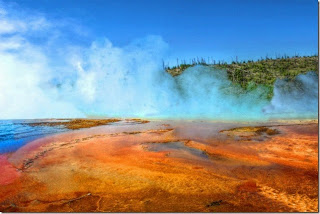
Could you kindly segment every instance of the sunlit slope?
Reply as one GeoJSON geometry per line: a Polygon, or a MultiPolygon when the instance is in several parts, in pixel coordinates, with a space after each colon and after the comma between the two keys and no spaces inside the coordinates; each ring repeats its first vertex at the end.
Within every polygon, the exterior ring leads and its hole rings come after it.
{"type": "Polygon", "coordinates": [[[230,64],[220,62],[208,63],[203,59],[197,61],[195,60],[190,64],[182,64],[176,67],[166,67],[167,72],[174,76],[180,75],[184,70],[197,64],[208,66],[220,69],[226,70],[228,75],[229,80],[247,90],[251,90],[257,87],[257,85],[262,85],[268,89],[267,96],[270,100],[273,95],[273,88],[274,84],[277,79],[284,79],[293,80],[297,75],[305,73],[310,71],[314,71],[318,73],[318,56],[306,56],[302,57],[297,56],[293,57],[283,57],[274,59],[270,58],[263,59],[256,61],[251,60],[247,61],[236,62],[234,61],[230,64]]]}

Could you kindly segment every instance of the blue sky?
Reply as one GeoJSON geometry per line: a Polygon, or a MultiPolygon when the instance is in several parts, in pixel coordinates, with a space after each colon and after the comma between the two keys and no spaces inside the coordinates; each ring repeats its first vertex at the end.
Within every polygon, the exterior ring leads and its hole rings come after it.
{"type": "Polygon", "coordinates": [[[138,0],[79,0],[75,1],[67,0],[44,0],[40,1],[28,0],[22,0],[18,2],[21,7],[31,9],[44,14],[50,19],[69,19],[81,25],[88,30],[91,38],[107,37],[116,45],[124,45],[136,38],[143,37],[150,34],[159,35],[170,45],[170,57],[189,58],[195,56],[204,57],[208,56],[228,60],[237,56],[241,59],[258,58],[265,55],[286,54],[291,55],[296,53],[305,54],[313,54],[317,52],[317,0],[270,0],[266,1],[246,0],[138,0]]]}
{"type": "MultiPolygon", "coordinates": [[[[170,45],[170,53],[169,58],[175,59],[176,57],[188,59],[194,57],[213,57],[219,59],[232,60],[236,55],[240,59],[258,58],[265,55],[286,54],[291,55],[296,53],[309,55],[317,52],[317,0],[279,0],[275,1],[235,0],[156,0],[152,1],[148,0],[80,0],[76,1],[54,0],[44,0],[40,1],[28,0],[18,1],[20,7],[43,14],[49,19],[67,19],[81,25],[91,39],[106,37],[116,45],[125,45],[134,39],[143,37],[147,35],[160,35],[170,45]]],[[[85,43],[91,41],[85,38],[82,42],[85,43]]]]}

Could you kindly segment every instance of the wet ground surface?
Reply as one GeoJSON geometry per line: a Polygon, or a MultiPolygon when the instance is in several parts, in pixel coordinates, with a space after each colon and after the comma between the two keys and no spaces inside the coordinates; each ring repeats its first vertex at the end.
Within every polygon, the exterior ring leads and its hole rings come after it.
{"type": "Polygon", "coordinates": [[[186,146],[185,142],[181,142],[177,141],[179,142],[154,143],[147,143],[143,144],[144,148],[148,151],[157,152],[165,152],[168,157],[182,158],[189,159],[200,160],[204,161],[209,160],[209,157],[204,151],[186,146]]]}
{"type": "Polygon", "coordinates": [[[189,121],[153,121],[149,123],[120,122],[113,125],[97,127],[69,132],[38,139],[11,153],[1,154],[0,159],[0,211],[5,212],[152,212],[306,212],[318,212],[318,121],[304,122],[276,122],[266,124],[189,121]]]}

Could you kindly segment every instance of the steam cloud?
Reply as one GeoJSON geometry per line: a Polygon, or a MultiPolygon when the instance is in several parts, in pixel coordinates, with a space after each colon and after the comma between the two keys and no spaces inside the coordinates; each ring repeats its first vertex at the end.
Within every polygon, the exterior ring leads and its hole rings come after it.
{"type": "MultiPolygon", "coordinates": [[[[174,78],[162,69],[162,58],[165,58],[169,47],[160,36],[149,36],[134,41],[123,47],[116,47],[107,39],[95,41],[88,47],[77,45],[70,41],[66,40],[63,33],[65,26],[48,20],[40,15],[29,16],[24,14],[23,19],[16,16],[14,9],[0,5],[0,118],[4,119],[25,118],[55,118],[97,116],[124,117],[179,118],[238,119],[266,119],[274,117],[317,117],[318,89],[317,74],[311,72],[297,77],[295,81],[279,80],[275,83],[274,96],[270,102],[264,96],[264,87],[258,87],[255,91],[247,92],[229,81],[226,72],[208,67],[198,66],[187,69],[182,75],[174,78]]],[[[78,37],[79,26],[74,26],[75,32],[68,32],[78,37]]]]}
{"type": "Polygon", "coordinates": [[[318,74],[314,72],[307,72],[309,73],[299,75],[293,80],[277,80],[274,87],[274,95],[271,101],[270,105],[266,106],[264,110],[266,114],[273,114],[273,117],[311,117],[317,116],[318,108],[318,74]]]}

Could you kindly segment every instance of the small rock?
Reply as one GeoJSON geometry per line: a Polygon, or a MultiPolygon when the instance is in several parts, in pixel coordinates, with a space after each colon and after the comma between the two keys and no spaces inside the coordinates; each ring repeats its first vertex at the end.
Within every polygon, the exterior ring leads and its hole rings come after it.
{"type": "Polygon", "coordinates": [[[221,204],[222,200],[217,200],[219,201],[214,201],[207,205],[207,207],[216,206],[222,205],[221,204]]]}

